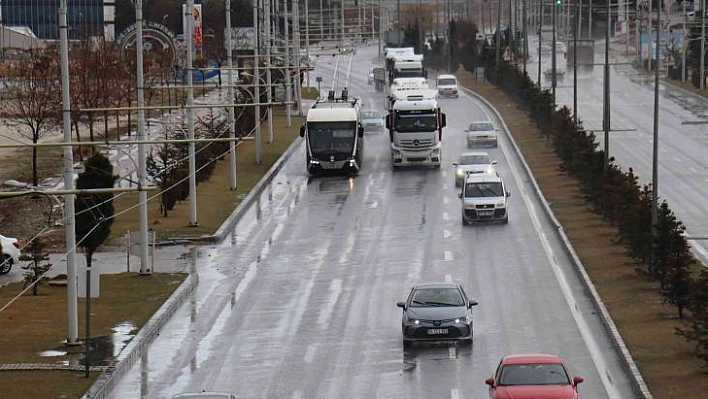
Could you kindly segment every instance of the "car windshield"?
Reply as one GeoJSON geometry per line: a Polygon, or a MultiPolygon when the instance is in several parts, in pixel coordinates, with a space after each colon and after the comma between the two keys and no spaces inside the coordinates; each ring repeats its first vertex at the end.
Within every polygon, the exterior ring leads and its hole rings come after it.
{"type": "Polygon", "coordinates": [[[377,119],[382,118],[382,117],[379,111],[362,111],[362,118],[365,119],[377,119]]]}
{"type": "Polygon", "coordinates": [[[499,380],[499,385],[505,386],[512,385],[566,385],[571,384],[562,364],[510,364],[502,367],[501,374],[499,380]]]}
{"type": "Polygon", "coordinates": [[[467,183],[465,189],[465,198],[488,197],[499,197],[504,196],[503,189],[501,182],[486,182],[482,183],[467,183]]]}
{"type": "Polygon", "coordinates": [[[410,307],[428,307],[463,306],[464,302],[461,294],[458,289],[445,287],[446,288],[429,288],[417,289],[413,294],[410,307]]]}
{"type": "Polygon", "coordinates": [[[456,80],[454,79],[439,79],[438,81],[438,85],[440,86],[455,85],[456,85],[456,80]]]}
{"type": "Polygon", "coordinates": [[[459,165],[471,165],[486,164],[490,164],[489,156],[485,154],[462,154],[459,159],[458,162],[459,165]]]}
{"type": "Polygon", "coordinates": [[[469,129],[471,131],[487,131],[494,130],[494,126],[489,122],[478,122],[470,124],[469,129]]]}

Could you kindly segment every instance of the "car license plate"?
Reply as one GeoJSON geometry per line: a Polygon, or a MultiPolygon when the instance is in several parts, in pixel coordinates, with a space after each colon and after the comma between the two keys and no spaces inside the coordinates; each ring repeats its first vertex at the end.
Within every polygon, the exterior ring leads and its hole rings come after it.
{"type": "Polygon", "coordinates": [[[489,210],[482,210],[477,212],[480,214],[478,215],[483,216],[491,216],[493,213],[493,211],[489,210]]]}
{"type": "Polygon", "coordinates": [[[433,335],[448,334],[448,330],[447,328],[444,328],[440,329],[429,329],[428,331],[428,335],[433,335]]]}

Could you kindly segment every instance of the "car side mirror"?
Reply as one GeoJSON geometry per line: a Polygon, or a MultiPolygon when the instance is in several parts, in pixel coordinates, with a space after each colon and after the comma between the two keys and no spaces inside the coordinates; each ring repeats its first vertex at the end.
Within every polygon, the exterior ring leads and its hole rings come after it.
{"type": "Polygon", "coordinates": [[[392,114],[388,114],[385,120],[386,128],[390,130],[391,128],[392,123],[391,118],[392,120],[392,114]]]}
{"type": "Polygon", "coordinates": [[[500,132],[500,129],[496,128],[495,129],[494,128],[495,132],[500,132]]]}
{"type": "Polygon", "coordinates": [[[447,127],[446,126],[446,115],[445,113],[441,113],[441,128],[447,127]]]}
{"type": "Polygon", "coordinates": [[[453,162],[452,165],[456,167],[458,166],[458,163],[457,162],[453,162]]]}
{"type": "Polygon", "coordinates": [[[485,381],[485,383],[491,387],[494,387],[494,379],[492,378],[487,378],[485,381]]]}
{"type": "Polygon", "coordinates": [[[511,197],[511,192],[506,192],[506,197],[511,197]]]}
{"type": "Polygon", "coordinates": [[[458,198],[461,198],[459,199],[463,198],[462,192],[461,192],[459,193],[458,194],[458,198]]]}
{"type": "Polygon", "coordinates": [[[397,307],[404,309],[406,308],[406,306],[405,302],[397,302],[397,307]]]}
{"type": "Polygon", "coordinates": [[[584,378],[581,376],[577,375],[573,377],[573,384],[576,385],[580,384],[580,383],[584,382],[584,378]]]}
{"type": "Polygon", "coordinates": [[[469,307],[477,306],[478,304],[478,302],[474,300],[469,300],[468,308],[469,307]]]}
{"type": "Polygon", "coordinates": [[[363,126],[359,125],[358,128],[358,135],[359,137],[363,137],[364,133],[364,129],[363,126]]]}
{"type": "Polygon", "coordinates": [[[300,137],[304,137],[305,135],[306,128],[305,124],[302,124],[300,127],[299,133],[300,137]]]}
{"type": "Polygon", "coordinates": [[[491,161],[492,166],[493,165],[495,165],[499,162],[495,160],[493,161],[491,161]]]}

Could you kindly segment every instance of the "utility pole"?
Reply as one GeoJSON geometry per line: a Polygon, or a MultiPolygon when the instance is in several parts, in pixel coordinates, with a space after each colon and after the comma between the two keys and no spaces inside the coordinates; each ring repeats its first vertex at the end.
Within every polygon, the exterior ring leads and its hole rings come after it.
{"type": "Polygon", "coordinates": [[[706,36],[706,0],[702,1],[701,13],[704,14],[700,16],[702,21],[701,30],[701,46],[700,71],[700,89],[703,90],[705,89],[705,64],[706,44],[705,40],[706,36]]]}
{"type": "MultiPolygon", "coordinates": [[[[149,274],[153,271],[150,270],[148,252],[148,228],[147,193],[144,189],[147,185],[146,158],[145,144],[138,144],[138,185],[142,188],[139,193],[140,262],[141,261],[140,274],[149,274]]],[[[144,95],[143,46],[143,29],[142,0],[137,0],[135,5],[136,11],[136,79],[137,103],[138,107],[137,116],[137,132],[138,140],[145,140],[145,110],[142,108],[145,106],[144,95]]]]}
{"type": "Polygon", "coordinates": [[[573,29],[573,107],[574,125],[574,129],[578,130],[578,114],[577,93],[578,89],[577,72],[577,35],[579,34],[578,30],[580,29],[580,18],[579,20],[580,9],[579,5],[576,5],[575,12],[575,19],[576,25],[573,29]]]}
{"type": "MultiPolygon", "coordinates": [[[[227,65],[227,82],[228,86],[227,91],[227,100],[229,104],[234,104],[233,71],[232,31],[231,22],[231,0],[225,0],[226,25],[227,65]]],[[[230,187],[234,191],[237,187],[237,160],[236,145],[235,141],[229,141],[230,187]]],[[[234,106],[229,106],[228,111],[229,137],[235,140],[235,121],[234,106]]]]}
{"type": "Polygon", "coordinates": [[[556,96],[557,78],[556,74],[557,70],[556,63],[556,28],[557,8],[558,6],[555,2],[552,6],[552,41],[551,46],[552,50],[551,54],[552,60],[551,59],[552,87],[552,91],[553,105],[555,110],[556,104],[556,96]]]}
{"type": "Polygon", "coordinates": [[[683,32],[684,32],[682,48],[682,82],[686,82],[686,49],[688,45],[688,35],[686,29],[687,12],[686,8],[687,2],[683,0],[683,32]]]}
{"type": "Polygon", "coordinates": [[[296,64],[296,77],[295,75],[296,88],[295,93],[298,112],[298,116],[302,116],[302,96],[301,68],[302,64],[301,47],[300,24],[300,9],[298,0],[293,0],[292,8],[293,12],[293,20],[294,38],[296,57],[295,56],[296,64]]]}
{"type": "MultiPolygon", "coordinates": [[[[258,9],[259,5],[259,1],[257,0],[254,3],[253,14],[255,37],[253,65],[253,77],[252,82],[254,86],[254,96],[253,100],[255,104],[260,104],[260,73],[259,62],[260,31],[259,14],[258,9]]],[[[260,165],[262,161],[261,157],[262,153],[261,142],[261,131],[260,124],[261,118],[260,105],[256,105],[254,115],[255,156],[255,163],[260,165]]]]}
{"type": "MultiPolygon", "coordinates": [[[[68,53],[67,0],[60,0],[60,6],[58,11],[59,17],[60,48],[62,91],[62,115],[64,142],[66,145],[63,149],[63,177],[65,190],[74,190],[74,180],[71,121],[70,87],[68,53]]],[[[67,345],[72,346],[78,345],[78,300],[76,266],[75,203],[75,194],[66,194],[64,206],[65,224],[65,235],[67,255],[67,298],[68,328],[67,345]]]]}
{"type": "Polygon", "coordinates": [[[501,24],[502,4],[502,0],[497,0],[497,14],[496,43],[495,66],[495,70],[498,72],[500,64],[501,50],[501,24]]]}
{"type": "MultiPolygon", "coordinates": [[[[194,0],[188,0],[185,15],[187,19],[187,31],[184,36],[188,44],[187,49],[187,64],[186,68],[187,76],[187,116],[188,140],[194,140],[194,117],[193,72],[194,31],[194,0]]],[[[195,145],[195,141],[190,141],[188,147],[189,161],[189,189],[190,217],[189,226],[197,226],[196,185],[196,168],[195,145]]],[[[138,121],[140,126],[140,111],[138,112],[139,117],[138,121]]],[[[142,57],[142,51],[139,51],[139,57],[142,57]]],[[[142,231],[141,233],[141,241],[142,239],[142,231]]],[[[141,265],[141,273],[142,271],[142,263],[141,265]]]]}
{"type": "Polygon", "coordinates": [[[292,82],[291,78],[290,49],[289,39],[290,41],[288,17],[288,8],[287,1],[283,1],[284,13],[283,12],[284,19],[284,40],[283,44],[286,60],[286,74],[285,78],[286,86],[286,100],[287,128],[292,126],[291,114],[292,90],[291,84],[292,82]]]}
{"type": "MultiPolygon", "coordinates": [[[[266,70],[266,84],[268,108],[267,107],[268,127],[268,143],[272,143],[274,140],[273,128],[272,99],[272,73],[271,75],[272,67],[271,61],[272,43],[272,20],[271,16],[272,0],[264,0],[265,22],[266,58],[266,62],[268,66],[266,70]]],[[[308,61],[309,59],[309,52],[308,54],[308,61]]]]}
{"type": "Polygon", "coordinates": [[[527,73],[528,50],[527,27],[527,0],[522,0],[522,20],[523,42],[522,41],[523,48],[523,72],[525,76],[527,73]]]}
{"type": "Polygon", "coordinates": [[[609,53],[610,28],[611,14],[610,12],[611,8],[611,0],[607,0],[607,9],[606,15],[607,20],[605,36],[605,59],[604,68],[603,91],[603,120],[604,142],[604,162],[606,168],[609,163],[609,141],[610,119],[610,76],[609,53]]]}
{"type": "MultiPolygon", "coordinates": [[[[648,0],[648,26],[647,33],[649,48],[647,54],[648,64],[648,70],[650,71],[652,70],[651,53],[651,48],[650,43],[651,45],[652,22],[652,6],[653,0],[648,0]]],[[[659,44],[657,41],[656,45],[659,46],[659,44]]],[[[608,12],[609,14],[609,9],[608,12]]],[[[609,21],[609,16],[608,19],[609,21]]]]}
{"type": "Polygon", "coordinates": [[[542,69],[541,65],[542,61],[542,38],[543,16],[544,11],[542,5],[544,0],[540,0],[540,10],[541,14],[539,19],[538,34],[538,55],[537,76],[537,80],[539,88],[541,88],[542,80],[541,82],[542,74],[542,69]]]}
{"type": "MultiPolygon", "coordinates": [[[[309,0],[305,0],[305,23],[306,27],[305,38],[305,51],[307,58],[307,77],[306,82],[309,91],[310,83],[310,73],[309,69],[310,65],[310,54],[309,50],[310,46],[309,30],[309,0]]],[[[270,91],[270,87],[268,87],[268,91],[270,91]]],[[[270,68],[270,64],[269,65],[270,68]]]]}
{"type": "MultiPolygon", "coordinates": [[[[661,0],[658,4],[656,42],[656,52],[655,50],[656,59],[654,89],[654,104],[653,127],[653,151],[652,174],[652,207],[651,212],[652,234],[653,242],[657,237],[658,211],[658,155],[659,105],[659,49],[661,25],[661,0]]],[[[652,244],[652,262],[655,258],[654,247],[652,244]]]]}

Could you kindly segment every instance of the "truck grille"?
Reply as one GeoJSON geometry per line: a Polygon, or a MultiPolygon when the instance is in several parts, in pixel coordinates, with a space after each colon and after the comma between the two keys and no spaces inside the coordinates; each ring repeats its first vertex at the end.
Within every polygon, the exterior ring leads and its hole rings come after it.
{"type": "Polygon", "coordinates": [[[406,151],[428,151],[435,144],[434,139],[405,139],[400,141],[400,148],[406,151]]]}

